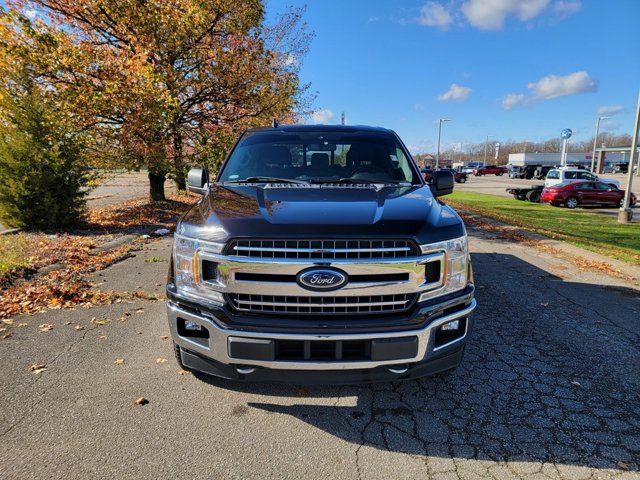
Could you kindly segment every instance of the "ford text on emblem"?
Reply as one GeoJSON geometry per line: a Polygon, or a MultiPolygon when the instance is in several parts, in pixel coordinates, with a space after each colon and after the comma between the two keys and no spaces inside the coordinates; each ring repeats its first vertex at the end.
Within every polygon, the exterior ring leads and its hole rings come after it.
{"type": "Polygon", "coordinates": [[[304,270],[299,273],[297,277],[297,281],[300,286],[308,290],[317,291],[329,291],[338,289],[342,287],[347,283],[348,279],[347,273],[337,269],[329,268],[312,267],[304,270]]]}

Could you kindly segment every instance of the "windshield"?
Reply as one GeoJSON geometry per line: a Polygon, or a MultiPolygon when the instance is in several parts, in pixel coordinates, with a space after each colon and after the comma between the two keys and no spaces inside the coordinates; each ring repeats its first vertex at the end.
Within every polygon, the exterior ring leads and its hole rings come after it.
{"type": "Polygon", "coordinates": [[[420,182],[404,150],[396,138],[390,134],[371,132],[323,132],[250,132],[244,135],[232,153],[219,177],[220,182],[245,180],[258,181],[270,178],[275,179],[316,182],[355,181],[389,183],[407,182],[415,184],[420,182]]]}

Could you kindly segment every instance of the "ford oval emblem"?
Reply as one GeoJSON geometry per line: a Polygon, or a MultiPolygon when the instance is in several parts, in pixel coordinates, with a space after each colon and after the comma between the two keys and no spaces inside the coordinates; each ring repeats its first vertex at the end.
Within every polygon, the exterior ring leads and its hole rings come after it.
{"type": "Polygon", "coordinates": [[[348,275],[344,272],[340,270],[326,267],[325,268],[315,267],[311,267],[300,272],[297,276],[297,281],[300,286],[308,290],[317,291],[327,291],[336,290],[344,286],[348,281],[348,275]]]}

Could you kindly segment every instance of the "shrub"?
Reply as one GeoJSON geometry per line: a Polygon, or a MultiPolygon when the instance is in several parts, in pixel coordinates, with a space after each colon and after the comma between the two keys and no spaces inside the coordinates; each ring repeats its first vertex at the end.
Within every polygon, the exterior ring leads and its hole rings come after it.
{"type": "Polygon", "coordinates": [[[13,96],[3,96],[0,107],[4,110],[0,128],[0,222],[7,226],[31,229],[47,229],[74,226],[82,220],[85,206],[86,186],[90,178],[90,173],[80,162],[81,143],[76,135],[65,128],[63,118],[47,101],[44,90],[32,83],[27,83],[25,88],[13,96]]]}

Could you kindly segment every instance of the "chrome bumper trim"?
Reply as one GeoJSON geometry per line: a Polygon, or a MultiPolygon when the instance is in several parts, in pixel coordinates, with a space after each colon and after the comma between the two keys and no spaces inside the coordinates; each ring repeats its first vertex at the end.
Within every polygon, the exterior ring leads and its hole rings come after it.
{"type": "Polygon", "coordinates": [[[468,333],[468,327],[463,336],[445,345],[434,348],[434,329],[447,322],[470,315],[476,307],[476,302],[474,298],[466,307],[456,312],[438,318],[422,329],[383,333],[320,334],[272,333],[238,331],[223,328],[216,324],[215,319],[211,317],[192,313],[171,302],[166,303],[172,337],[177,344],[204,357],[226,364],[258,366],[275,369],[324,370],[363,369],[389,365],[411,363],[421,361],[431,353],[462,341],[468,333]],[[418,336],[418,349],[415,358],[384,361],[354,361],[348,362],[328,361],[324,362],[310,361],[301,362],[297,361],[252,361],[233,358],[229,356],[228,342],[230,337],[238,337],[255,339],[298,340],[366,340],[404,337],[407,336],[418,336]],[[208,347],[179,335],[177,331],[177,317],[194,322],[208,329],[210,335],[208,347]]]}

